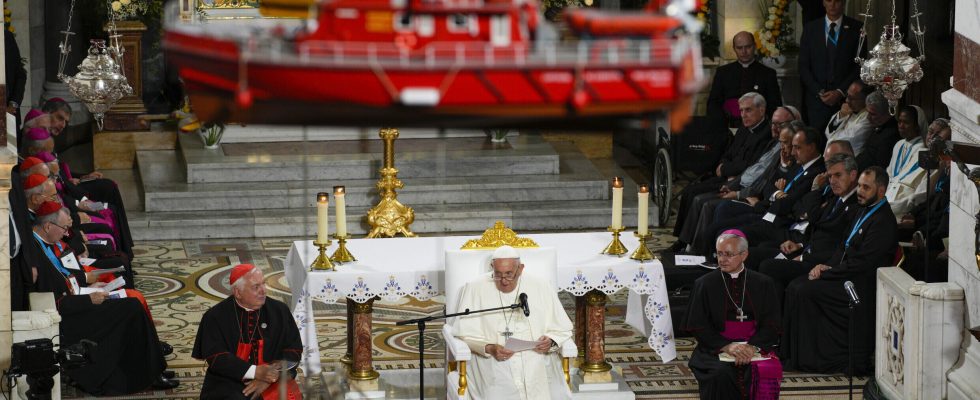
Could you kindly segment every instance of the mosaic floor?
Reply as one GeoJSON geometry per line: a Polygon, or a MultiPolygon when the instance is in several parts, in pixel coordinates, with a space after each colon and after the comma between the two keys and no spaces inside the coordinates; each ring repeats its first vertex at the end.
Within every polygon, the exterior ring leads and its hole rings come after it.
{"type": "MultiPolygon", "coordinates": [[[[145,295],[151,307],[160,337],[174,346],[175,351],[168,359],[169,366],[178,373],[182,383],[175,391],[141,393],[119,399],[184,399],[197,398],[203,379],[203,363],[189,356],[202,312],[230,294],[227,282],[230,267],[239,263],[252,263],[266,270],[270,296],[289,302],[289,292],[283,272],[283,264],[291,239],[228,239],[226,240],[141,242],[136,249],[137,286],[145,295]]],[[[646,339],[624,323],[626,291],[613,295],[607,313],[606,338],[609,361],[619,368],[639,399],[697,399],[696,382],[686,364],[695,343],[690,337],[677,339],[679,359],[663,365],[646,345],[646,339]]],[[[376,301],[374,309],[374,367],[379,370],[416,368],[418,363],[416,349],[418,336],[413,327],[395,327],[395,321],[441,312],[443,298],[439,297],[424,302],[409,298],[393,303],[376,301]]],[[[847,399],[847,381],[845,377],[787,373],[781,397],[805,399],[847,399]]],[[[345,352],[344,309],[341,305],[317,304],[315,310],[323,362],[331,365],[345,352]]],[[[426,367],[442,367],[443,343],[440,326],[430,326],[425,335],[426,367]]],[[[675,240],[665,231],[658,235],[652,249],[664,248],[675,240]]],[[[86,398],[83,394],[67,386],[63,388],[64,398],[86,398]]],[[[571,314],[573,300],[566,294],[562,294],[562,300],[571,314]]]]}

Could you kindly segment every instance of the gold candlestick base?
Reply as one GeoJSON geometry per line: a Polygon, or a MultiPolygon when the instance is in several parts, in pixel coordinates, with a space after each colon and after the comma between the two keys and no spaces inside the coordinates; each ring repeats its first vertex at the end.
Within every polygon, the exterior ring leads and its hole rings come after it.
{"type": "Polygon", "coordinates": [[[339,245],[338,249],[334,252],[329,260],[341,264],[356,261],[356,259],[349,251],[346,247],[346,242],[350,237],[350,235],[340,236],[335,234],[333,237],[338,240],[339,245]]]}
{"type": "Polygon", "coordinates": [[[329,240],[325,244],[314,240],[314,245],[318,246],[319,250],[319,254],[312,264],[311,267],[311,271],[316,270],[320,271],[329,270],[335,271],[335,268],[330,259],[326,254],[326,249],[332,244],[329,240]]]}
{"type": "Polygon", "coordinates": [[[621,256],[629,251],[623,244],[620,240],[620,233],[625,229],[621,228],[615,228],[610,226],[607,230],[612,232],[613,238],[609,245],[600,253],[610,255],[621,256]]]}
{"type": "Polygon", "coordinates": [[[645,234],[641,234],[638,232],[634,232],[634,234],[639,240],[639,245],[637,249],[630,255],[630,258],[638,261],[643,262],[655,259],[654,255],[651,253],[645,243],[652,235],[649,231],[645,234]]]}

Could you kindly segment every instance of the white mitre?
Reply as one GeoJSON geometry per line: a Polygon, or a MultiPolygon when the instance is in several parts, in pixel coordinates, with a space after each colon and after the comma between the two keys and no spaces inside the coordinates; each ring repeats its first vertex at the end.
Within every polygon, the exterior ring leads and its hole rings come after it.
{"type": "Polygon", "coordinates": [[[499,247],[493,252],[491,260],[504,259],[516,259],[520,258],[518,251],[514,248],[508,245],[504,245],[499,247]]]}

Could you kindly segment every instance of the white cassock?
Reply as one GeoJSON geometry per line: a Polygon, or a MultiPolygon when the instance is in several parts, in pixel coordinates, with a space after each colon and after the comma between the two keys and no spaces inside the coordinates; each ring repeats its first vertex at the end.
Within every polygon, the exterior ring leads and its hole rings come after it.
{"type": "Polygon", "coordinates": [[[845,140],[849,141],[854,151],[855,156],[860,154],[868,137],[872,132],[874,127],[867,118],[867,111],[866,109],[856,114],[852,114],[842,118],[840,116],[840,112],[834,114],[825,130],[825,134],[828,139],[828,143],[835,140],[845,140]],[[833,124],[837,124],[837,129],[832,131],[830,129],[833,124]]]}
{"type": "Polygon", "coordinates": [[[903,140],[898,141],[893,149],[891,160],[887,168],[887,172],[889,176],[889,184],[885,195],[897,219],[907,213],[916,205],[924,201],[926,195],[927,187],[925,170],[918,165],[918,152],[925,149],[921,142],[921,138],[917,138],[911,141],[903,140]]]}
{"type": "Polygon", "coordinates": [[[536,277],[522,274],[516,289],[509,293],[501,293],[496,287],[491,277],[487,274],[465,285],[461,292],[457,310],[481,310],[515,304],[520,293],[527,293],[530,316],[526,318],[520,308],[459,317],[454,324],[454,335],[467,343],[474,355],[470,368],[469,392],[474,399],[496,399],[549,400],[570,399],[571,395],[562,373],[560,356],[555,346],[549,354],[540,354],[532,350],[518,352],[506,361],[498,361],[484,351],[487,344],[503,345],[507,338],[502,334],[506,331],[513,333],[512,338],[533,341],[543,336],[549,337],[559,346],[571,338],[573,326],[559,300],[555,289],[548,283],[536,277]]]}

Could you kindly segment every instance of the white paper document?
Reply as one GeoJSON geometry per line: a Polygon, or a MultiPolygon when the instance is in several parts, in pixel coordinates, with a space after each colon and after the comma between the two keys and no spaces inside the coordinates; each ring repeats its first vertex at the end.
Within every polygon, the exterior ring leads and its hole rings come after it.
{"type": "Polygon", "coordinates": [[[686,255],[675,255],[675,266],[694,266],[706,262],[706,257],[702,256],[686,255]]]}
{"type": "Polygon", "coordinates": [[[511,337],[506,340],[504,347],[509,350],[514,352],[518,352],[533,349],[538,343],[534,341],[528,341],[519,339],[515,339],[511,337]]]}
{"type": "Polygon", "coordinates": [[[118,289],[124,286],[126,282],[124,277],[118,277],[102,287],[83,287],[79,289],[78,294],[85,295],[90,294],[96,292],[106,292],[111,294],[118,289]]]}
{"type": "Polygon", "coordinates": [[[83,266],[91,266],[96,260],[97,259],[83,257],[79,257],[78,260],[83,266]]]}
{"type": "MultiPolygon", "coordinates": [[[[119,267],[108,269],[98,269],[91,271],[88,272],[91,273],[95,276],[100,276],[104,274],[111,273],[122,272],[126,270],[123,266],[119,266],[119,267]]],[[[83,265],[87,265],[83,263],[85,262],[83,257],[82,261],[83,265]]]]}

